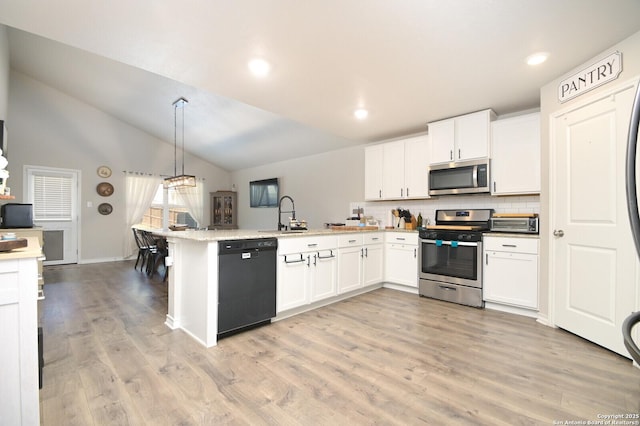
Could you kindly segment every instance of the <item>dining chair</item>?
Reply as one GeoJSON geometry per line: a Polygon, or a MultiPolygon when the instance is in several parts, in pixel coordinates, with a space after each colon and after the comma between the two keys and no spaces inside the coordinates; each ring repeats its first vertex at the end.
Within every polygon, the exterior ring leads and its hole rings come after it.
{"type": "Polygon", "coordinates": [[[149,248],[144,241],[143,237],[140,230],[135,228],[132,228],[133,233],[136,244],[138,248],[138,253],[135,265],[134,264],[134,269],[137,269],[138,263],[140,262],[141,271],[142,271],[148,258],[149,248]]]}
{"type": "Polygon", "coordinates": [[[148,247],[147,260],[147,266],[146,271],[148,276],[151,277],[155,274],[159,263],[161,260],[164,267],[165,273],[163,280],[166,279],[166,271],[167,269],[165,259],[168,254],[168,249],[165,238],[155,237],[150,231],[141,231],[145,245],[148,247]]]}

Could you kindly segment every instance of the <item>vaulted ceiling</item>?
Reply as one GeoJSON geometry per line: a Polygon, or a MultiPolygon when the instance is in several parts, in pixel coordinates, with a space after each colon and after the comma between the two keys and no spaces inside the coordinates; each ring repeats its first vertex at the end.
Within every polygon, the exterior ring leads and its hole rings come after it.
{"type": "Polygon", "coordinates": [[[181,96],[190,100],[185,110],[185,149],[225,169],[234,170],[423,131],[427,122],[491,107],[499,115],[539,107],[539,88],[632,34],[640,30],[640,2],[636,0],[396,0],[271,0],[191,0],[180,2],[149,0],[97,2],[70,1],[4,0],[0,4],[0,22],[8,27],[11,68],[60,90],[172,144],[174,136],[172,103],[181,96]],[[270,62],[271,70],[267,76],[258,79],[247,70],[248,60],[258,57],[270,62]],[[525,64],[525,57],[537,51],[549,52],[548,61],[535,67],[525,64]],[[370,112],[365,120],[354,119],[353,111],[361,106],[370,112]]]}

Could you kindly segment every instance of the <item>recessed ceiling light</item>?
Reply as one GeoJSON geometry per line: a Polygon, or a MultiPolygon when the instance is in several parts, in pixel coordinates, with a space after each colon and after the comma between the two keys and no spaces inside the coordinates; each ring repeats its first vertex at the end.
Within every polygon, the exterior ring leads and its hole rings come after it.
{"type": "Polygon", "coordinates": [[[528,65],[538,65],[546,61],[549,55],[549,53],[545,52],[538,52],[531,55],[526,58],[526,61],[528,65]]]}
{"type": "Polygon", "coordinates": [[[368,115],[368,110],[367,110],[363,108],[359,108],[354,111],[354,115],[357,119],[362,120],[366,119],[368,115]]]}
{"type": "Polygon", "coordinates": [[[254,75],[258,77],[262,77],[266,76],[269,72],[271,67],[269,63],[263,59],[254,59],[248,62],[248,66],[250,70],[254,75]]]}

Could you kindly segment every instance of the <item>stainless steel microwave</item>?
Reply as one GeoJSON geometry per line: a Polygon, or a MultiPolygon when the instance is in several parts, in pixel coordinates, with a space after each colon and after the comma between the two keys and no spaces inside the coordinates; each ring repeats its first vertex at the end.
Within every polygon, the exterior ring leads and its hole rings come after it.
{"type": "Polygon", "coordinates": [[[488,159],[482,159],[473,161],[459,162],[455,162],[439,165],[432,165],[429,169],[429,195],[443,195],[462,194],[485,193],[490,193],[490,164],[488,159]]]}

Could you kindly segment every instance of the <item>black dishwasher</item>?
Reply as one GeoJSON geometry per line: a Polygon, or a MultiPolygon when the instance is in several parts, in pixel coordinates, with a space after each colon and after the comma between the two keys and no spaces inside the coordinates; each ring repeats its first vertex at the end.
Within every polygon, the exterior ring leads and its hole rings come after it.
{"type": "Polygon", "coordinates": [[[276,314],[276,286],[277,238],[265,238],[263,239],[229,240],[219,242],[219,254],[218,258],[219,274],[218,314],[218,339],[231,335],[246,329],[269,323],[276,314]]]}

